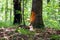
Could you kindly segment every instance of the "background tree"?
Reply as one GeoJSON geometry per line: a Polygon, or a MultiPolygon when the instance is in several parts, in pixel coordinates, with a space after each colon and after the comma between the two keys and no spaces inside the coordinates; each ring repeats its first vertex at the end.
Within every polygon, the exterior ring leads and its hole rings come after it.
{"type": "Polygon", "coordinates": [[[5,23],[7,21],[7,17],[8,7],[8,0],[6,0],[5,12],[5,23]]]}
{"type": "MultiPolygon", "coordinates": [[[[59,1],[59,6],[58,10],[59,16],[60,18],[60,0],[59,1]]],[[[60,24],[60,19],[58,19],[58,20],[60,24]]]]}
{"type": "Polygon", "coordinates": [[[15,23],[19,24],[23,21],[20,20],[22,20],[21,9],[21,0],[13,0],[14,2],[14,24],[17,24],[15,23]]]}
{"type": "Polygon", "coordinates": [[[60,16],[59,15],[60,13],[58,12],[58,9],[59,9],[59,1],[58,0],[50,0],[50,1],[49,0],[43,0],[43,20],[44,20],[44,23],[46,27],[51,27],[51,28],[59,29],[60,28],[59,21],[58,20],[60,19],[60,16]],[[49,2],[48,1],[49,1],[49,2]],[[48,3],[47,2],[48,2],[48,3]]]}
{"type": "Polygon", "coordinates": [[[47,3],[51,2],[49,1],[51,0],[47,0],[47,3]]]}

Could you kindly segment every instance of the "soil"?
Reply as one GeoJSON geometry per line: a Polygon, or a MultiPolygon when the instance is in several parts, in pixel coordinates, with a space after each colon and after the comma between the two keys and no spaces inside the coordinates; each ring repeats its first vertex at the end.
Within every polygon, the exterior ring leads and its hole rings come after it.
{"type": "MultiPolygon", "coordinates": [[[[37,32],[34,35],[24,35],[24,34],[20,34],[20,33],[16,32],[16,28],[0,28],[0,40],[53,40],[53,39],[51,39],[51,35],[60,35],[60,30],[58,30],[57,31],[55,29],[52,29],[52,28],[46,28],[42,30],[42,29],[35,29],[35,32],[37,32]]],[[[60,39],[57,39],[60,40],[60,39]]],[[[55,40],[55,39],[54,39],[55,40]]]]}

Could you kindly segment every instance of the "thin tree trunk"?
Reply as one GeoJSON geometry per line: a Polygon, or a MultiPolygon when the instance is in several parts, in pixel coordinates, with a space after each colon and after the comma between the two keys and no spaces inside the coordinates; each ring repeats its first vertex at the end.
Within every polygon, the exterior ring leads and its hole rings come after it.
{"type": "Polygon", "coordinates": [[[24,0],[22,0],[22,20],[24,27],[25,25],[24,14],[24,0]]]}
{"type": "Polygon", "coordinates": [[[5,23],[7,21],[7,17],[8,5],[8,0],[6,0],[6,4],[5,11],[5,23]]]}
{"type": "MultiPolygon", "coordinates": [[[[59,1],[59,7],[58,12],[60,16],[60,0],[59,1]]],[[[59,22],[60,24],[60,20],[59,18],[59,22]]]]}
{"type": "MultiPolygon", "coordinates": [[[[59,1],[59,7],[58,12],[60,12],[60,0],[59,1]]],[[[60,15],[60,14],[59,13],[59,15],[60,15]]]]}
{"type": "Polygon", "coordinates": [[[11,22],[11,18],[12,10],[10,8],[10,24],[11,22]]]}

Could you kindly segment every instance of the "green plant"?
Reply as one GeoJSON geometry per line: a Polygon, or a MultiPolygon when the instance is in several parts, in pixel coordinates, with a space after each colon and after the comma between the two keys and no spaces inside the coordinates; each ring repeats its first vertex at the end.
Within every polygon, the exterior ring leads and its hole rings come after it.
{"type": "Polygon", "coordinates": [[[22,28],[18,28],[15,30],[21,34],[28,35],[34,35],[36,33],[31,31],[30,31],[27,29],[22,28]]]}

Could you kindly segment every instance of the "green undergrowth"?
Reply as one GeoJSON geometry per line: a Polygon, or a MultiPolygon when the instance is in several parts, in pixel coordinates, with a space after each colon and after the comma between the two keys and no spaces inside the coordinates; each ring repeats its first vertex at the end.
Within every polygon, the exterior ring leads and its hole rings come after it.
{"type": "Polygon", "coordinates": [[[9,22],[1,22],[0,20],[0,28],[3,27],[7,27],[12,26],[13,23],[8,21],[9,22]]]}
{"type": "Polygon", "coordinates": [[[51,37],[51,40],[60,40],[60,35],[51,35],[50,39],[51,37]]]}
{"type": "Polygon", "coordinates": [[[27,29],[22,28],[18,28],[15,30],[21,34],[28,35],[34,35],[35,33],[36,32],[30,31],[27,29]]]}

